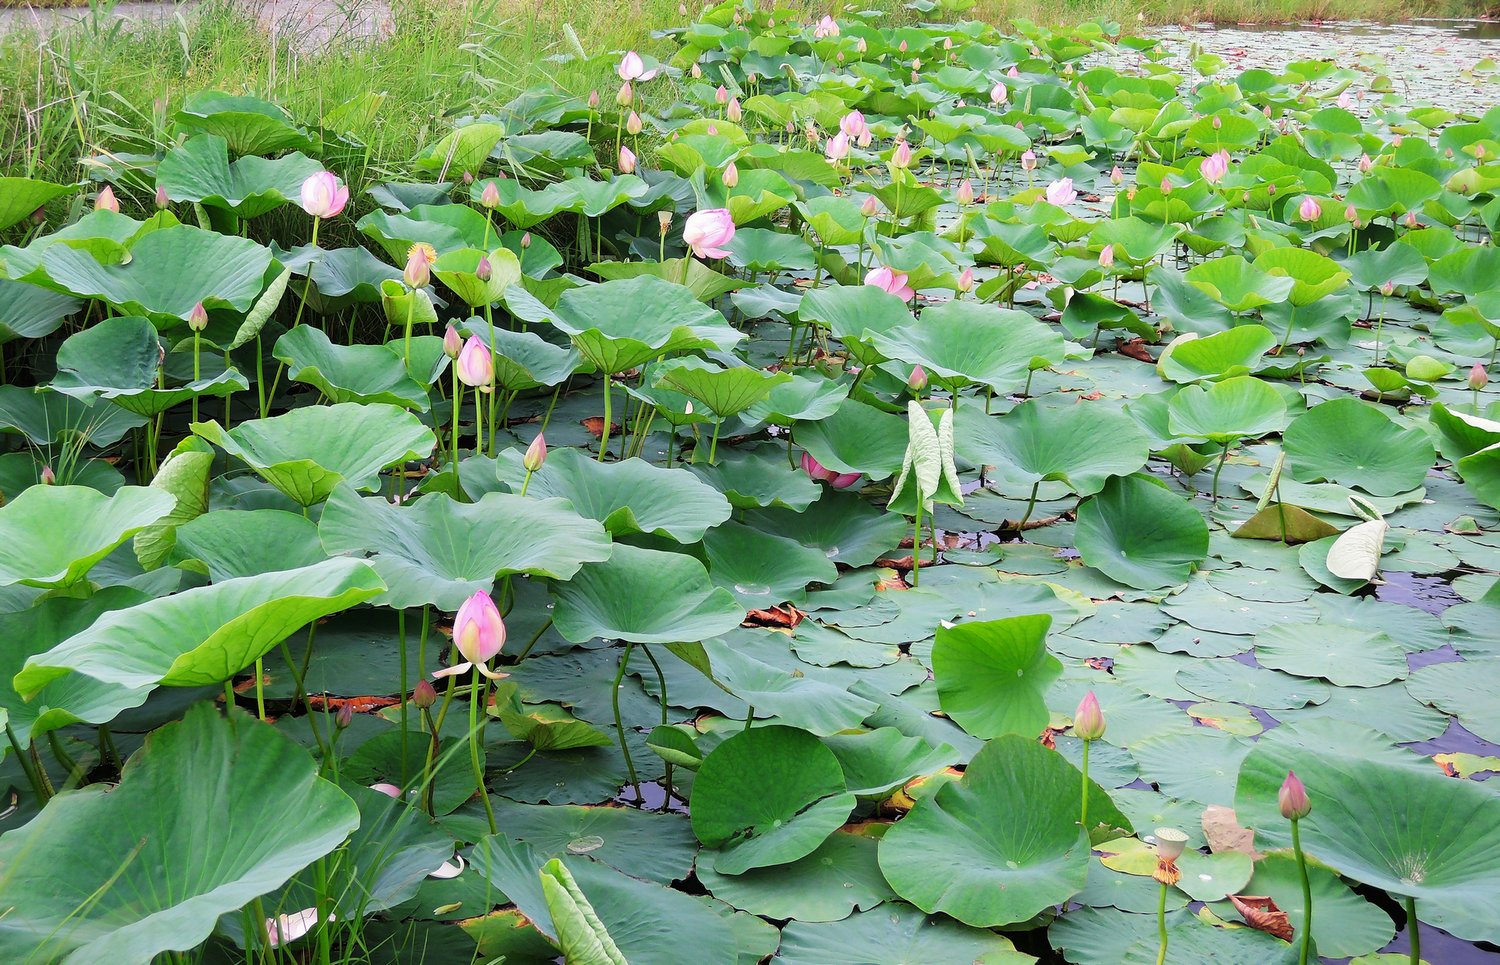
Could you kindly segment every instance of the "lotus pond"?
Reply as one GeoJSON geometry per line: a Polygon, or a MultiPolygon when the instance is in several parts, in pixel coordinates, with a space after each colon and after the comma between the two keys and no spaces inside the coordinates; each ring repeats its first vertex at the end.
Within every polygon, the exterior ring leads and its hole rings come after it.
{"type": "Polygon", "coordinates": [[[119,131],[76,185],[0,178],[0,427],[0,719],[6,723],[0,822],[0,960],[17,963],[278,962],[888,965],[1483,961],[1500,938],[1500,620],[1500,395],[1488,386],[1500,340],[1500,109],[1422,103],[1369,63],[1305,59],[1269,69],[1099,25],[1001,30],[923,1],[919,26],[724,4],[662,32],[663,58],[611,51],[621,87],[593,97],[540,88],[455,123],[396,177],[347,186],[365,148],[338,125],[379,102],[345,104],[314,127],[255,97],[207,90],[158,120],[170,150],[119,131]]]}

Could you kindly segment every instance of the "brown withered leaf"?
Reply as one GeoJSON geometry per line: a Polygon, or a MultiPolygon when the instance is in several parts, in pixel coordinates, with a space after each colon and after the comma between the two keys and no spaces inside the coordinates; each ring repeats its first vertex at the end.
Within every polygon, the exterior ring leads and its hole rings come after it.
{"type": "Polygon", "coordinates": [[[353,713],[366,713],[399,704],[399,699],[390,697],[376,696],[360,696],[344,698],[315,695],[309,695],[306,700],[310,709],[336,712],[344,706],[349,705],[353,713]]]}
{"type": "Polygon", "coordinates": [[[899,572],[893,572],[890,576],[884,577],[875,582],[875,589],[882,590],[888,591],[895,590],[905,590],[910,588],[899,572]]]}
{"type": "MultiPolygon", "coordinates": [[[[579,421],[589,433],[596,439],[602,438],[604,423],[603,417],[588,417],[579,421]]],[[[611,422],[611,435],[614,436],[619,432],[620,426],[616,423],[611,422]]]]}
{"type": "Polygon", "coordinates": [[[901,558],[897,558],[883,557],[875,561],[875,565],[885,567],[904,572],[910,571],[913,567],[913,556],[909,555],[901,558]]]}
{"type": "Polygon", "coordinates": [[[1055,738],[1062,730],[1050,727],[1045,728],[1039,738],[1042,745],[1051,750],[1056,750],[1055,738]]]}
{"type": "Polygon", "coordinates": [[[1119,353],[1140,361],[1152,364],[1156,361],[1145,347],[1144,339],[1137,338],[1119,342],[1117,346],[1119,353]]]}
{"type": "Polygon", "coordinates": [[[806,614],[790,604],[782,604],[766,609],[755,609],[747,611],[747,615],[742,625],[766,627],[779,627],[794,628],[805,618],[806,614]]]}
{"type": "Polygon", "coordinates": [[[1200,821],[1211,851],[1215,853],[1226,851],[1240,851],[1258,860],[1261,856],[1254,848],[1254,831],[1241,826],[1233,809],[1219,805],[1213,805],[1206,808],[1200,821]]]}
{"type": "Polygon", "coordinates": [[[1293,930],[1286,913],[1279,909],[1273,899],[1268,896],[1230,896],[1230,900],[1248,925],[1288,942],[1293,939],[1293,930]]]}

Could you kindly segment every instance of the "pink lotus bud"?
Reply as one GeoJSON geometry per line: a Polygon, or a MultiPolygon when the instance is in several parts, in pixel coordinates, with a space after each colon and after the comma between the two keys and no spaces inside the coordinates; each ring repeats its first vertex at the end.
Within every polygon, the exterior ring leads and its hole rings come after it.
{"type": "Polygon", "coordinates": [[[953,48],[953,44],[951,38],[947,37],[944,37],[943,44],[943,50],[950,50],[953,48]]]}
{"type": "Polygon", "coordinates": [[[993,105],[1000,105],[1005,103],[1008,98],[1008,89],[1003,82],[997,82],[992,88],[990,94],[990,98],[993,105]]]}
{"type": "Polygon", "coordinates": [[[856,110],[848,113],[840,121],[840,131],[849,138],[856,138],[870,129],[863,114],[856,110]]]}
{"type": "Polygon", "coordinates": [[[718,135],[718,130],[716,124],[710,123],[706,129],[706,133],[711,136],[718,135]]]}
{"type": "Polygon", "coordinates": [[[443,352],[451,359],[456,359],[463,348],[463,341],[457,329],[453,324],[449,323],[446,328],[443,338],[443,352]]]}
{"type": "Polygon", "coordinates": [[[1267,192],[1269,197],[1274,197],[1277,192],[1277,188],[1275,184],[1268,184],[1267,187],[1267,192]]]}
{"type": "Polygon", "coordinates": [[[1360,221],[1357,210],[1352,204],[1348,204],[1344,212],[1344,215],[1347,221],[1351,223],[1356,228],[1360,227],[1360,221]]]}
{"type": "Polygon", "coordinates": [[[547,445],[543,434],[539,433],[529,445],[523,456],[522,463],[527,472],[535,472],[541,469],[547,457],[547,445]]]}
{"type": "Polygon", "coordinates": [[[732,160],[726,166],[721,177],[722,182],[726,188],[735,188],[739,182],[739,175],[737,167],[732,160]]]}
{"type": "Polygon", "coordinates": [[[1471,390],[1478,392],[1488,384],[1489,380],[1487,370],[1482,363],[1476,362],[1471,369],[1468,378],[1468,384],[1471,390]]]}
{"type": "Polygon", "coordinates": [[[912,150],[908,142],[900,139],[897,143],[893,152],[892,163],[896,168],[905,169],[909,167],[912,159],[912,150]]]}
{"type": "Polygon", "coordinates": [[[1114,263],[1115,259],[1114,244],[1106,244],[1100,251],[1098,262],[1101,268],[1109,269],[1114,263]]]}
{"type": "Polygon", "coordinates": [[[860,210],[863,217],[867,218],[876,217],[879,211],[879,205],[877,199],[872,195],[867,195],[861,203],[860,210]]]}
{"type": "Polygon", "coordinates": [[[1298,212],[1302,220],[1309,222],[1317,221],[1321,217],[1322,211],[1321,207],[1317,200],[1310,195],[1304,197],[1299,207],[1298,212]]]}
{"type": "Polygon", "coordinates": [[[628,146],[621,144],[619,152],[618,167],[621,174],[632,174],[636,169],[637,158],[635,154],[630,150],[628,146]]]}
{"type": "Polygon", "coordinates": [[[920,70],[922,62],[920,58],[914,58],[911,65],[914,76],[918,70],[920,70]]]}
{"type": "Polygon", "coordinates": [[[506,640],[506,630],[499,611],[489,594],[480,590],[464,601],[457,613],[453,627],[453,642],[458,651],[470,664],[485,664],[500,653],[506,640]]]}
{"type": "Polygon", "coordinates": [[[594,109],[598,107],[600,103],[600,98],[597,90],[592,90],[588,96],[587,101],[588,106],[592,109],[594,109]]]}
{"type": "Polygon", "coordinates": [[[520,243],[520,245],[523,251],[530,248],[532,244],[532,237],[530,231],[523,233],[520,243]]]}
{"type": "Polygon", "coordinates": [[[739,99],[736,97],[730,100],[726,108],[726,117],[730,122],[738,123],[742,117],[742,110],[739,99]]]}
{"type": "Polygon", "coordinates": [[[208,321],[208,316],[205,308],[202,302],[198,301],[191,310],[187,318],[187,323],[190,329],[194,332],[201,332],[207,327],[208,321]]]}
{"type": "Polygon", "coordinates": [[[1028,149],[1020,155],[1020,164],[1022,169],[1027,172],[1033,172],[1038,166],[1037,156],[1032,150],[1028,149]]]}
{"type": "Polygon", "coordinates": [[[471,186],[475,179],[473,172],[465,170],[462,175],[462,183],[466,186],[471,186]]]}
{"type": "Polygon", "coordinates": [[[1399,134],[1393,136],[1391,143],[1393,147],[1399,148],[1403,142],[1403,136],[1399,134]]]}
{"type": "Polygon", "coordinates": [[[957,283],[958,291],[966,293],[974,289],[975,280],[972,268],[966,267],[960,274],[957,283]]]}
{"type": "Polygon", "coordinates": [[[838,489],[846,488],[858,480],[860,474],[856,473],[839,474],[820,465],[810,453],[804,451],[801,462],[802,467],[809,477],[815,480],[826,482],[833,488],[838,489]]]}
{"type": "Polygon", "coordinates": [[[1281,814],[1289,820],[1298,820],[1308,815],[1311,810],[1311,804],[1305,788],[1294,772],[1290,770],[1278,793],[1278,801],[1281,814]]]}
{"type": "Polygon", "coordinates": [[[836,163],[847,157],[850,152],[849,137],[841,130],[829,139],[825,147],[825,157],[831,162],[836,163]]]}
{"type": "Polygon", "coordinates": [[[1170,194],[1173,188],[1172,184],[1169,177],[1163,177],[1159,187],[1160,193],[1165,196],[1170,194]]]}
{"type": "Polygon", "coordinates": [[[39,482],[43,485],[55,485],[57,481],[55,473],[50,465],[44,465],[39,475],[39,482]]]}
{"type": "Polygon", "coordinates": [[[727,105],[729,98],[729,94],[726,87],[721,83],[716,89],[715,94],[716,102],[721,105],[727,105]]]}
{"type": "Polygon", "coordinates": [[[636,111],[631,111],[626,120],[624,127],[626,132],[632,136],[640,134],[643,128],[642,120],[636,111]]]}
{"type": "Polygon", "coordinates": [[[956,200],[959,205],[965,207],[973,203],[975,198],[975,190],[970,180],[964,178],[957,187],[955,194],[956,200]]]}
{"type": "Polygon", "coordinates": [[[335,715],[335,726],[341,730],[348,728],[352,724],[353,718],[353,711],[352,702],[345,700],[338,708],[335,715]]]}
{"type": "Polygon", "coordinates": [[[695,61],[692,65],[690,71],[691,77],[695,79],[701,79],[702,75],[702,70],[700,64],[695,61]]]}
{"type": "Polygon", "coordinates": [[[1049,184],[1045,192],[1046,200],[1053,205],[1062,206],[1070,204],[1077,200],[1077,193],[1074,189],[1072,178],[1063,178],[1049,184]]]}
{"type": "Polygon", "coordinates": [[[856,46],[856,50],[861,54],[867,53],[868,49],[867,41],[863,37],[857,38],[856,46]]]}
{"type": "Polygon", "coordinates": [[[898,50],[900,53],[904,53],[908,51],[908,46],[907,41],[903,39],[898,46],[898,50]]]}
{"type": "Polygon", "coordinates": [[[917,70],[913,69],[910,75],[910,80],[912,84],[916,84],[920,81],[920,77],[917,70]]]}
{"type": "Polygon", "coordinates": [[[1383,295],[1389,297],[1394,291],[1395,287],[1394,282],[1388,280],[1380,284],[1379,289],[1383,295]]]}
{"type": "Polygon", "coordinates": [[[1358,162],[1358,170],[1362,173],[1367,173],[1373,168],[1374,163],[1368,154],[1362,154],[1358,162]]]}
{"type": "Polygon", "coordinates": [[[630,50],[623,56],[617,68],[617,75],[624,81],[633,81],[639,79],[644,79],[645,69],[642,59],[637,52],[630,50]]]}
{"type": "Polygon", "coordinates": [[[493,210],[500,204],[501,200],[497,185],[494,180],[487,181],[481,193],[480,202],[483,207],[489,210],[493,210]]]}
{"type": "Polygon", "coordinates": [[[1116,186],[1120,185],[1124,179],[1124,174],[1121,168],[1115,164],[1110,173],[1109,178],[1112,184],[1116,186]]]}
{"type": "Polygon", "coordinates": [[[430,266],[436,259],[436,253],[431,245],[418,242],[409,248],[407,261],[403,271],[403,279],[408,288],[416,290],[427,286],[431,281],[430,266]]]}
{"type": "Polygon", "coordinates": [[[915,365],[907,380],[907,386],[914,393],[920,393],[927,385],[929,380],[924,368],[920,365],[915,365]]]}
{"type": "Polygon", "coordinates": [[[735,233],[735,227],[729,211],[725,208],[698,210],[688,217],[684,226],[683,241],[699,258],[725,258],[730,253],[722,247],[729,243],[735,233]]]}
{"type": "Polygon", "coordinates": [[[435,705],[437,698],[436,690],[431,683],[424,679],[418,682],[413,689],[411,697],[412,703],[420,709],[427,709],[435,705]]]}
{"type": "Polygon", "coordinates": [[[95,204],[95,210],[99,210],[110,211],[115,213],[119,213],[119,203],[110,185],[105,185],[100,191],[96,197],[95,204]]]}
{"type": "Polygon", "coordinates": [[[316,218],[332,218],[341,213],[350,198],[347,186],[341,184],[335,175],[327,171],[320,171],[310,176],[303,182],[300,193],[300,205],[306,212],[316,218]]]}
{"type": "Polygon", "coordinates": [[[44,207],[38,206],[32,213],[30,217],[33,224],[40,225],[45,222],[45,212],[44,207]]]}
{"type": "Polygon", "coordinates": [[[657,213],[660,233],[665,236],[669,231],[673,218],[673,212],[669,210],[662,210],[657,213]]]}
{"type": "Polygon", "coordinates": [[[1086,741],[1098,740],[1104,736],[1106,729],[1106,723],[1094,692],[1090,690],[1083,698],[1075,711],[1073,727],[1074,735],[1086,741]]]}
{"type": "Polygon", "coordinates": [[[1018,78],[1020,75],[1016,66],[1012,65],[1007,71],[1007,76],[1011,78],[1018,78]]]}
{"type": "Polygon", "coordinates": [[[1222,129],[1222,118],[1216,114],[1212,119],[1211,125],[1214,130],[1218,130],[1222,129]]]}
{"type": "Polygon", "coordinates": [[[876,287],[886,292],[897,296],[908,302],[914,298],[915,292],[907,283],[908,277],[907,273],[896,272],[884,265],[873,269],[867,273],[863,283],[867,286],[876,287]]]}
{"type": "Polygon", "coordinates": [[[494,374],[493,358],[486,344],[476,335],[471,335],[465,343],[457,359],[455,367],[458,378],[465,385],[472,387],[488,386],[493,382],[494,374]]]}
{"type": "Polygon", "coordinates": [[[616,96],[616,102],[618,106],[626,107],[633,103],[634,98],[633,89],[629,81],[622,83],[616,96]]]}
{"type": "Polygon", "coordinates": [[[1408,228],[1417,228],[1419,223],[1417,215],[1415,211],[1408,211],[1403,220],[1404,225],[1408,228]]]}
{"type": "Polygon", "coordinates": [[[170,199],[164,186],[158,185],[155,194],[155,206],[159,209],[164,209],[170,205],[170,199]]]}
{"type": "Polygon", "coordinates": [[[492,266],[487,256],[481,255],[475,270],[475,276],[479,281],[486,282],[492,277],[493,271],[492,266]]]}

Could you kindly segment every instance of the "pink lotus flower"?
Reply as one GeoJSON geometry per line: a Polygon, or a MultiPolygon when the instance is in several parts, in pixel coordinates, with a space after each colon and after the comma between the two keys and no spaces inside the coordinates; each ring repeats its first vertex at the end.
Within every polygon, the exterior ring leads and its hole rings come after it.
{"type": "Polygon", "coordinates": [[[621,86],[616,95],[616,102],[618,106],[624,107],[632,104],[634,99],[633,88],[630,82],[626,80],[621,86]]]}
{"type": "Polygon", "coordinates": [[[839,124],[841,132],[851,139],[856,138],[869,130],[868,124],[863,114],[859,110],[854,110],[844,116],[839,124]]]}
{"type": "MultiPolygon", "coordinates": [[[[310,932],[319,921],[319,911],[315,908],[309,908],[298,912],[280,915],[265,920],[266,938],[267,945],[273,948],[301,938],[310,932]]],[[[336,916],[329,914],[328,921],[334,921],[336,916]]]]}
{"type": "Polygon", "coordinates": [[[729,243],[735,233],[735,227],[729,211],[724,208],[698,210],[687,218],[683,231],[683,240],[699,258],[725,258],[730,253],[722,247],[729,243]]]}
{"type": "Polygon", "coordinates": [[[494,179],[486,182],[481,194],[480,202],[483,207],[492,210],[500,204],[501,200],[497,185],[494,179]]]}
{"type": "Polygon", "coordinates": [[[476,335],[471,335],[465,343],[455,364],[457,377],[463,384],[475,388],[488,386],[493,382],[494,376],[493,358],[487,345],[476,335]]]}
{"type": "Polygon", "coordinates": [[[860,206],[860,211],[863,217],[867,218],[876,217],[879,211],[879,205],[877,199],[872,195],[866,195],[860,206]]]}
{"type": "Polygon", "coordinates": [[[1017,78],[1020,76],[1017,68],[1014,64],[1007,70],[1007,76],[1011,78],[1017,78]]]}
{"type": "Polygon", "coordinates": [[[543,433],[538,433],[526,450],[522,457],[523,466],[527,472],[535,472],[541,469],[547,459],[547,446],[543,433]]]}
{"type": "Polygon", "coordinates": [[[1358,162],[1358,170],[1362,173],[1367,173],[1373,168],[1374,163],[1368,154],[1362,154],[1358,162]]]}
{"type": "Polygon", "coordinates": [[[1062,206],[1072,203],[1077,200],[1077,193],[1074,189],[1072,178],[1063,178],[1049,184],[1045,193],[1046,200],[1053,205],[1062,206]]]}
{"type": "Polygon", "coordinates": [[[637,159],[635,154],[630,150],[628,146],[622,144],[620,148],[618,163],[619,171],[623,174],[632,174],[636,169],[637,159]]]}
{"type": "Polygon", "coordinates": [[[1299,207],[1298,212],[1301,219],[1307,222],[1312,222],[1317,221],[1321,216],[1322,210],[1317,200],[1309,195],[1304,197],[1299,207]]]}
{"type": "Polygon", "coordinates": [[[966,207],[974,202],[975,196],[975,190],[970,180],[964,179],[958,186],[955,192],[955,199],[960,206],[966,207]]]}
{"type": "Polygon", "coordinates": [[[850,152],[849,136],[842,129],[829,139],[825,147],[825,156],[831,162],[836,163],[846,158],[850,152]]]}
{"type": "Polygon", "coordinates": [[[908,49],[908,45],[907,41],[903,39],[898,46],[898,51],[901,53],[905,53],[908,49]]]}
{"type": "Polygon", "coordinates": [[[1339,96],[1336,101],[1337,108],[1348,109],[1353,101],[1348,90],[1346,88],[1339,96]]]}
{"type": "Polygon", "coordinates": [[[1088,691],[1075,711],[1073,727],[1074,735],[1086,741],[1092,741],[1102,738],[1106,730],[1106,724],[1094,692],[1088,691]]]}
{"type": "Polygon", "coordinates": [[[726,87],[720,83],[715,92],[716,102],[721,105],[727,105],[729,98],[729,94],[726,87]]]}
{"type": "Polygon", "coordinates": [[[1226,175],[1230,165],[1230,159],[1227,151],[1222,150],[1212,154],[1205,158],[1200,167],[1200,173],[1209,184],[1218,184],[1226,175]]]}
{"type": "Polygon", "coordinates": [[[731,160],[726,166],[721,176],[721,180],[725,187],[732,189],[736,187],[739,182],[739,174],[736,164],[731,160]]]}
{"type": "Polygon", "coordinates": [[[308,214],[321,219],[336,217],[345,207],[349,198],[349,190],[335,175],[327,171],[321,171],[310,176],[303,182],[300,192],[300,205],[308,214]]]}
{"type": "Polygon", "coordinates": [[[907,380],[907,386],[914,393],[920,393],[927,385],[929,380],[924,368],[919,364],[914,367],[907,380]]]}
{"type": "Polygon", "coordinates": [[[1020,155],[1020,164],[1022,169],[1027,172],[1033,172],[1037,167],[1037,156],[1032,150],[1028,149],[1020,155]]]}
{"type": "Polygon", "coordinates": [[[1108,269],[1114,264],[1115,260],[1114,244],[1106,244],[1100,251],[1098,262],[1101,268],[1108,269]]]}
{"type": "Polygon", "coordinates": [[[119,213],[119,204],[115,194],[110,185],[106,185],[99,191],[94,204],[95,210],[111,211],[109,212],[119,213]]]}
{"type": "Polygon", "coordinates": [[[836,37],[840,35],[840,28],[837,22],[829,15],[825,15],[819,21],[814,30],[814,35],[815,39],[825,39],[831,37],[836,37]]]}
{"type": "Polygon", "coordinates": [[[596,109],[600,104],[600,98],[597,90],[591,90],[591,91],[587,99],[587,106],[592,109],[596,109]]]}
{"type": "Polygon", "coordinates": [[[1110,173],[1109,178],[1112,184],[1116,186],[1120,185],[1124,179],[1124,174],[1121,168],[1115,164],[1110,173]]]}
{"type": "Polygon", "coordinates": [[[617,68],[617,74],[624,81],[648,81],[654,78],[659,70],[655,69],[647,70],[640,55],[632,49],[623,56],[617,68]]]}
{"type": "Polygon", "coordinates": [[[508,675],[493,672],[488,669],[487,663],[500,653],[505,643],[506,631],[501,615],[489,594],[481,589],[464,601],[456,615],[453,627],[453,638],[455,649],[466,661],[436,672],[433,677],[446,677],[474,670],[491,679],[500,679],[508,675]]]}
{"type": "Polygon", "coordinates": [[[907,283],[908,277],[907,273],[896,272],[886,266],[882,266],[869,271],[864,280],[864,285],[876,287],[886,292],[897,296],[908,302],[914,298],[915,292],[907,283]]]}
{"type": "Polygon", "coordinates": [[[400,799],[402,795],[402,789],[398,786],[392,783],[384,782],[379,782],[370,786],[370,789],[380,792],[394,799],[400,799]]]}
{"type": "Polygon", "coordinates": [[[957,281],[957,287],[959,292],[965,293],[973,289],[975,282],[975,278],[972,268],[966,267],[960,274],[957,281]]]}
{"type": "Polygon", "coordinates": [[[731,122],[737,123],[741,120],[743,115],[739,99],[732,96],[726,108],[726,118],[731,122]]]}
{"type": "Polygon", "coordinates": [[[856,50],[861,54],[867,53],[868,49],[867,41],[863,37],[857,38],[856,46],[856,50]]]}
{"type": "Polygon", "coordinates": [[[163,209],[169,206],[170,200],[165,186],[158,185],[156,189],[154,200],[155,206],[159,209],[163,209]]]}
{"type": "Polygon", "coordinates": [[[891,163],[898,168],[904,169],[910,166],[912,158],[912,150],[908,142],[904,140],[899,140],[894,149],[891,163]]]}
{"type": "Polygon", "coordinates": [[[426,287],[431,281],[430,267],[436,260],[436,250],[429,244],[419,242],[410,246],[407,261],[403,271],[403,280],[409,289],[415,290],[426,287]]]}
{"type": "Polygon", "coordinates": [[[195,332],[201,332],[206,329],[208,322],[208,317],[203,303],[199,301],[191,309],[187,318],[187,323],[190,329],[195,332]]]}
{"type": "Polygon", "coordinates": [[[633,136],[640,134],[643,128],[642,120],[637,112],[631,111],[627,117],[625,123],[624,128],[627,133],[633,136]]]}
{"type": "Polygon", "coordinates": [[[1281,814],[1289,820],[1297,820],[1307,816],[1311,810],[1311,804],[1304,785],[1290,770],[1278,793],[1278,803],[1281,814]]]}
{"type": "Polygon", "coordinates": [[[993,105],[1000,105],[1005,103],[1008,98],[1008,89],[1003,82],[997,82],[992,88],[990,94],[990,98],[993,105]]]}
{"type": "Polygon", "coordinates": [[[1357,228],[1360,227],[1360,221],[1357,209],[1351,204],[1347,205],[1344,213],[1346,220],[1357,228]]]}
{"type": "Polygon", "coordinates": [[[1477,392],[1484,388],[1489,382],[1487,370],[1482,363],[1476,362],[1471,369],[1468,378],[1468,384],[1472,391],[1477,392]]]}
{"type": "Polygon", "coordinates": [[[815,480],[827,482],[834,489],[844,489],[854,484],[860,477],[860,473],[849,473],[839,474],[820,465],[810,453],[804,452],[802,458],[802,467],[809,477],[815,480]]]}

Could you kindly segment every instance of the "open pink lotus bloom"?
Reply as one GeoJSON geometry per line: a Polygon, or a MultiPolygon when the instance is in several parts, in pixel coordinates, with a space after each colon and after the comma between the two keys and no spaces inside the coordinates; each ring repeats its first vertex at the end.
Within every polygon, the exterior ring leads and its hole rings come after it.
{"type": "Polygon", "coordinates": [[[869,130],[867,122],[862,112],[855,110],[845,115],[840,122],[840,131],[849,138],[857,138],[863,133],[869,130]]]}
{"type": "Polygon", "coordinates": [[[646,70],[642,59],[638,53],[632,50],[625,54],[617,68],[617,73],[623,81],[647,81],[655,77],[658,71],[656,69],[646,70]]]}
{"type": "Polygon", "coordinates": [[[735,233],[735,227],[728,208],[698,210],[687,218],[683,232],[683,240],[699,258],[725,258],[730,253],[722,247],[731,241],[735,233]]]}
{"type": "Polygon", "coordinates": [[[819,21],[814,30],[814,35],[815,39],[824,39],[830,37],[836,37],[840,35],[840,28],[837,22],[829,15],[825,15],[819,21]]]}
{"type": "Polygon", "coordinates": [[[1072,179],[1066,177],[1048,184],[1045,194],[1047,202],[1057,206],[1063,206],[1072,203],[1077,200],[1077,193],[1073,186],[1072,179]]]}
{"type": "Polygon", "coordinates": [[[850,149],[849,136],[842,130],[829,139],[825,148],[825,156],[831,162],[841,161],[849,155],[850,149]]]}
{"type": "Polygon", "coordinates": [[[860,477],[860,473],[847,473],[839,474],[820,465],[810,453],[804,452],[802,458],[802,467],[811,479],[827,482],[834,489],[844,489],[854,484],[860,477]]]}
{"type": "MultiPolygon", "coordinates": [[[[266,919],[265,923],[267,944],[271,947],[277,947],[285,943],[294,941],[306,935],[319,922],[319,914],[317,908],[309,908],[302,911],[266,919]]],[[[330,914],[327,920],[332,921],[336,918],[330,914]]]]}
{"type": "Polygon", "coordinates": [[[865,285],[879,288],[887,293],[895,295],[909,302],[914,298],[915,292],[907,283],[908,277],[907,273],[896,272],[886,266],[882,266],[869,271],[864,280],[865,285]]]}
{"type": "Polygon", "coordinates": [[[1208,156],[1200,166],[1200,174],[1211,184],[1217,184],[1226,176],[1231,162],[1227,151],[1221,150],[1208,156]]]}
{"type": "Polygon", "coordinates": [[[310,176],[303,182],[300,193],[300,205],[309,214],[317,218],[331,218],[337,216],[345,207],[349,198],[349,191],[347,186],[341,184],[335,175],[327,171],[321,171],[310,176]]]}

